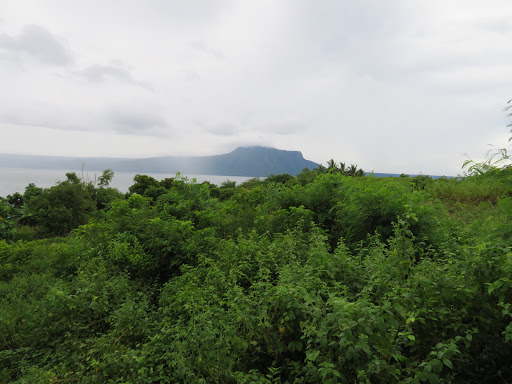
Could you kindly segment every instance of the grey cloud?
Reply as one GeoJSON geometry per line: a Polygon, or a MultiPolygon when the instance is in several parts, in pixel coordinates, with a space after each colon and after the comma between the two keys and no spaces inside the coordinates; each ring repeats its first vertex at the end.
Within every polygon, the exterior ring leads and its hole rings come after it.
{"type": "Polygon", "coordinates": [[[239,147],[263,146],[265,147],[276,148],[275,143],[265,137],[260,136],[252,138],[242,138],[233,140],[218,146],[226,151],[231,151],[239,147]]]}
{"type": "Polygon", "coordinates": [[[124,134],[145,134],[153,136],[164,136],[168,135],[170,126],[163,117],[155,113],[144,111],[139,111],[127,108],[122,110],[118,109],[113,109],[108,112],[107,116],[107,120],[109,124],[116,132],[124,134]]]}
{"type": "Polygon", "coordinates": [[[200,74],[197,72],[192,70],[189,70],[185,71],[186,76],[186,80],[190,82],[197,81],[195,80],[200,80],[201,78],[200,74]]]}
{"type": "Polygon", "coordinates": [[[49,105],[45,103],[39,103],[29,102],[29,103],[9,108],[8,105],[0,114],[0,123],[22,126],[30,126],[43,127],[60,130],[75,130],[80,131],[87,130],[87,127],[82,123],[80,118],[76,119],[76,116],[72,116],[65,110],[61,108],[49,105]]]}
{"type": "Polygon", "coordinates": [[[166,120],[156,112],[141,110],[137,110],[137,107],[129,106],[122,108],[110,108],[106,113],[86,111],[75,111],[71,112],[59,107],[52,107],[39,104],[34,104],[0,113],[0,123],[22,126],[29,126],[44,127],[57,130],[74,131],[103,131],[108,130],[127,135],[141,135],[161,137],[169,135],[170,127],[166,120]],[[86,116],[90,116],[88,120],[86,116]]]}
{"type": "Polygon", "coordinates": [[[195,124],[204,129],[209,133],[216,136],[233,137],[240,136],[245,132],[259,132],[265,136],[270,134],[279,135],[283,135],[283,136],[296,134],[304,131],[308,129],[309,125],[305,123],[297,122],[282,122],[263,124],[253,125],[249,131],[246,130],[235,124],[228,123],[216,124],[212,124],[201,122],[196,122],[195,124]]]}
{"type": "MultiPolygon", "coordinates": [[[[313,47],[314,57],[321,57],[335,65],[343,63],[359,76],[367,76],[381,83],[389,83],[417,81],[430,74],[448,70],[456,72],[459,68],[471,66],[486,68],[490,65],[510,62],[510,51],[497,49],[492,44],[481,48],[478,41],[469,43],[455,33],[443,35],[443,24],[429,24],[428,13],[418,12],[418,7],[411,2],[393,0],[385,3],[375,1],[323,3],[311,8],[308,3],[303,7],[304,19],[300,26],[303,39],[313,47]]],[[[480,28],[502,35],[511,32],[512,24],[509,20],[501,18],[487,18],[478,23],[480,28]]],[[[461,20],[460,28],[466,27],[461,20]]]]}
{"type": "Polygon", "coordinates": [[[239,130],[235,125],[231,124],[218,124],[208,128],[207,131],[212,134],[218,136],[235,136],[239,135],[239,130]]]}
{"type": "Polygon", "coordinates": [[[193,41],[189,43],[189,46],[196,51],[209,55],[211,55],[220,60],[224,59],[224,54],[221,49],[216,49],[208,47],[206,43],[202,40],[196,40],[198,41],[193,41]]]}
{"type": "Polygon", "coordinates": [[[102,82],[110,80],[115,80],[127,83],[145,88],[149,90],[153,90],[152,86],[135,80],[131,74],[127,69],[118,66],[110,65],[94,65],[89,67],[88,67],[81,71],[77,72],[78,75],[92,82],[102,82]]]}
{"type": "Polygon", "coordinates": [[[85,69],[79,73],[90,81],[101,82],[107,79],[112,78],[119,80],[131,82],[134,81],[129,71],[125,69],[118,68],[111,66],[94,65],[85,69]]]}
{"type": "Polygon", "coordinates": [[[239,136],[240,130],[238,126],[234,124],[230,123],[222,123],[214,124],[207,122],[197,120],[193,123],[201,129],[213,135],[218,136],[239,136]]]}
{"type": "Polygon", "coordinates": [[[303,123],[289,122],[283,123],[272,123],[264,126],[259,130],[266,132],[281,135],[292,135],[305,130],[309,127],[303,123]]]}
{"type": "Polygon", "coordinates": [[[2,48],[0,46],[0,61],[4,60],[2,61],[10,62],[16,66],[20,66],[22,65],[22,61],[21,58],[15,55],[13,55],[7,52],[2,52],[2,48]]]}
{"type": "Polygon", "coordinates": [[[28,25],[16,36],[12,36],[5,34],[0,34],[0,54],[2,50],[12,59],[10,56],[16,56],[20,54],[28,55],[38,61],[46,64],[62,66],[70,64],[74,61],[71,53],[68,48],[63,45],[56,36],[43,27],[35,25],[28,25]]]}
{"type": "Polygon", "coordinates": [[[501,19],[490,19],[488,18],[483,20],[479,24],[480,28],[500,34],[508,34],[512,33],[512,23],[509,19],[505,18],[501,19]]]}

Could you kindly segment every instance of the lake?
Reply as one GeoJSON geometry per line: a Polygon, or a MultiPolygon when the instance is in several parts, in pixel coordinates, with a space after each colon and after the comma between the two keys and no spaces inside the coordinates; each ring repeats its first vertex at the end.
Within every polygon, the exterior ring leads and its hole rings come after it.
{"type": "MultiPolygon", "coordinates": [[[[0,196],[4,197],[15,192],[23,193],[26,187],[29,183],[33,183],[38,187],[47,188],[55,185],[58,181],[62,181],[66,180],[66,172],[75,172],[85,180],[94,182],[103,172],[89,171],[83,171],[69,170],[71,171],[59,170],[27,169],[0,169],[0,196]]],[[[225,181],[235,181],[237,185],[247,180],[251,179],[251,177],[230,176],[204,175],[184,175],[190,180],[195,179],[199,183],[206,181],[219,185],[225,181]]],[[[139,173],[125,172],[116,172],[110,186],[117,189],[123,193],[127,192],[129,187],[133,184],[133,177],[139,173]]],[[[155,173],[144,173],[158,180],[176,176],[175,174],[155,173]]]]}

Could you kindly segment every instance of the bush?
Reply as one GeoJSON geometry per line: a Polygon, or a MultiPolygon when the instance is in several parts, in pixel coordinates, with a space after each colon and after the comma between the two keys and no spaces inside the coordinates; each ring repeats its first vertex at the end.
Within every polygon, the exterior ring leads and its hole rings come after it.
{"type": "Polygon", "coordinates": [[[68,234],[71,230],[83,224],[87,223],[91,213],[96,209],[96,204],[91,190],[92,186],[84,183],[68,180],[48,189],[46,189],[39,195],[32,197],[28,204],[29,209],[33,216],[38,226],[38,231],[45,236],[60,236],[68,234]]]}
{"type": "MultiPolygon", "coordinates": [[[[24,241],[0,240],[0,382],[163,383],[187,382],[262,383],[358,382],[369,383],[505,382],[512,374],[510,363],[512,355],[512,262],[511,241],[512,199],[508,196],[506,172],[458,180],[429,180],[424,189],[413,186],[410,178],[349,177],[331,171],[317,174],[303,185],[294,181],[217,189],[234,191],[232,197],[223,201],[212,196],[213,187],[177,178],[168,185],[150,186],[167,190],[157,197],[132,194],[126,200],[115,199],[68,236],[30,241],[30,231],[24,241]],[[500,184],[500,195],[492,185],[500,184]]],[[[94,200],[94,190],[71,177],[58,191],[75,190],[67,184],[78,185],[94,200]]],[[[45,192],[33,196],[28,204],[48,196],[45,192]]]]}

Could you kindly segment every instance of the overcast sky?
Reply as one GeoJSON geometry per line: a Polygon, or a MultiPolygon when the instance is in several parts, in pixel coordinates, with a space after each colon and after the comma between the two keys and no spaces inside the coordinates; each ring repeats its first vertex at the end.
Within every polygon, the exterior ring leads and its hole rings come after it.
{"type": "Polygon", "coordinates": [[[101,0],[74,1],[64,0],[1,0],[0,11],[0,153],[83,156],[142,157],[169,155],[208,155],[226,153],[239,146],[262,145],[302,152],[305,158],[324,164],[329,159],[356,164],[367,171],[459,175],[466,153],[475,158],[484,156],[489,144],[505,147],[509,136],[504,108],[512,95],[512,0],[219,0],[101,0]]]}

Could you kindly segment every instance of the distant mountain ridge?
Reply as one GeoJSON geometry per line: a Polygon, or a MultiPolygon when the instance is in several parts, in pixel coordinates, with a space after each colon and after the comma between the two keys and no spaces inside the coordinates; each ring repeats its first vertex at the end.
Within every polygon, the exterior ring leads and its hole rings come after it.
{"type": "Polygon", "coordinates": [[[210,156],[170,156],[142,158],[74,157],[0,154],[0,168],[21,168],[44,169],[101,171],[110,168],[115,172],[164,173],[173,173],[180,172],[184,174],[263,177],[273,174],[280,174],[287,173],[293,175],[300,173],[304,168],[313,169],[319,167],[317,163],[305,159],[300,151],[290,151],[258,146],[252,147],[239,147],[229,153],[210,156]]]}

